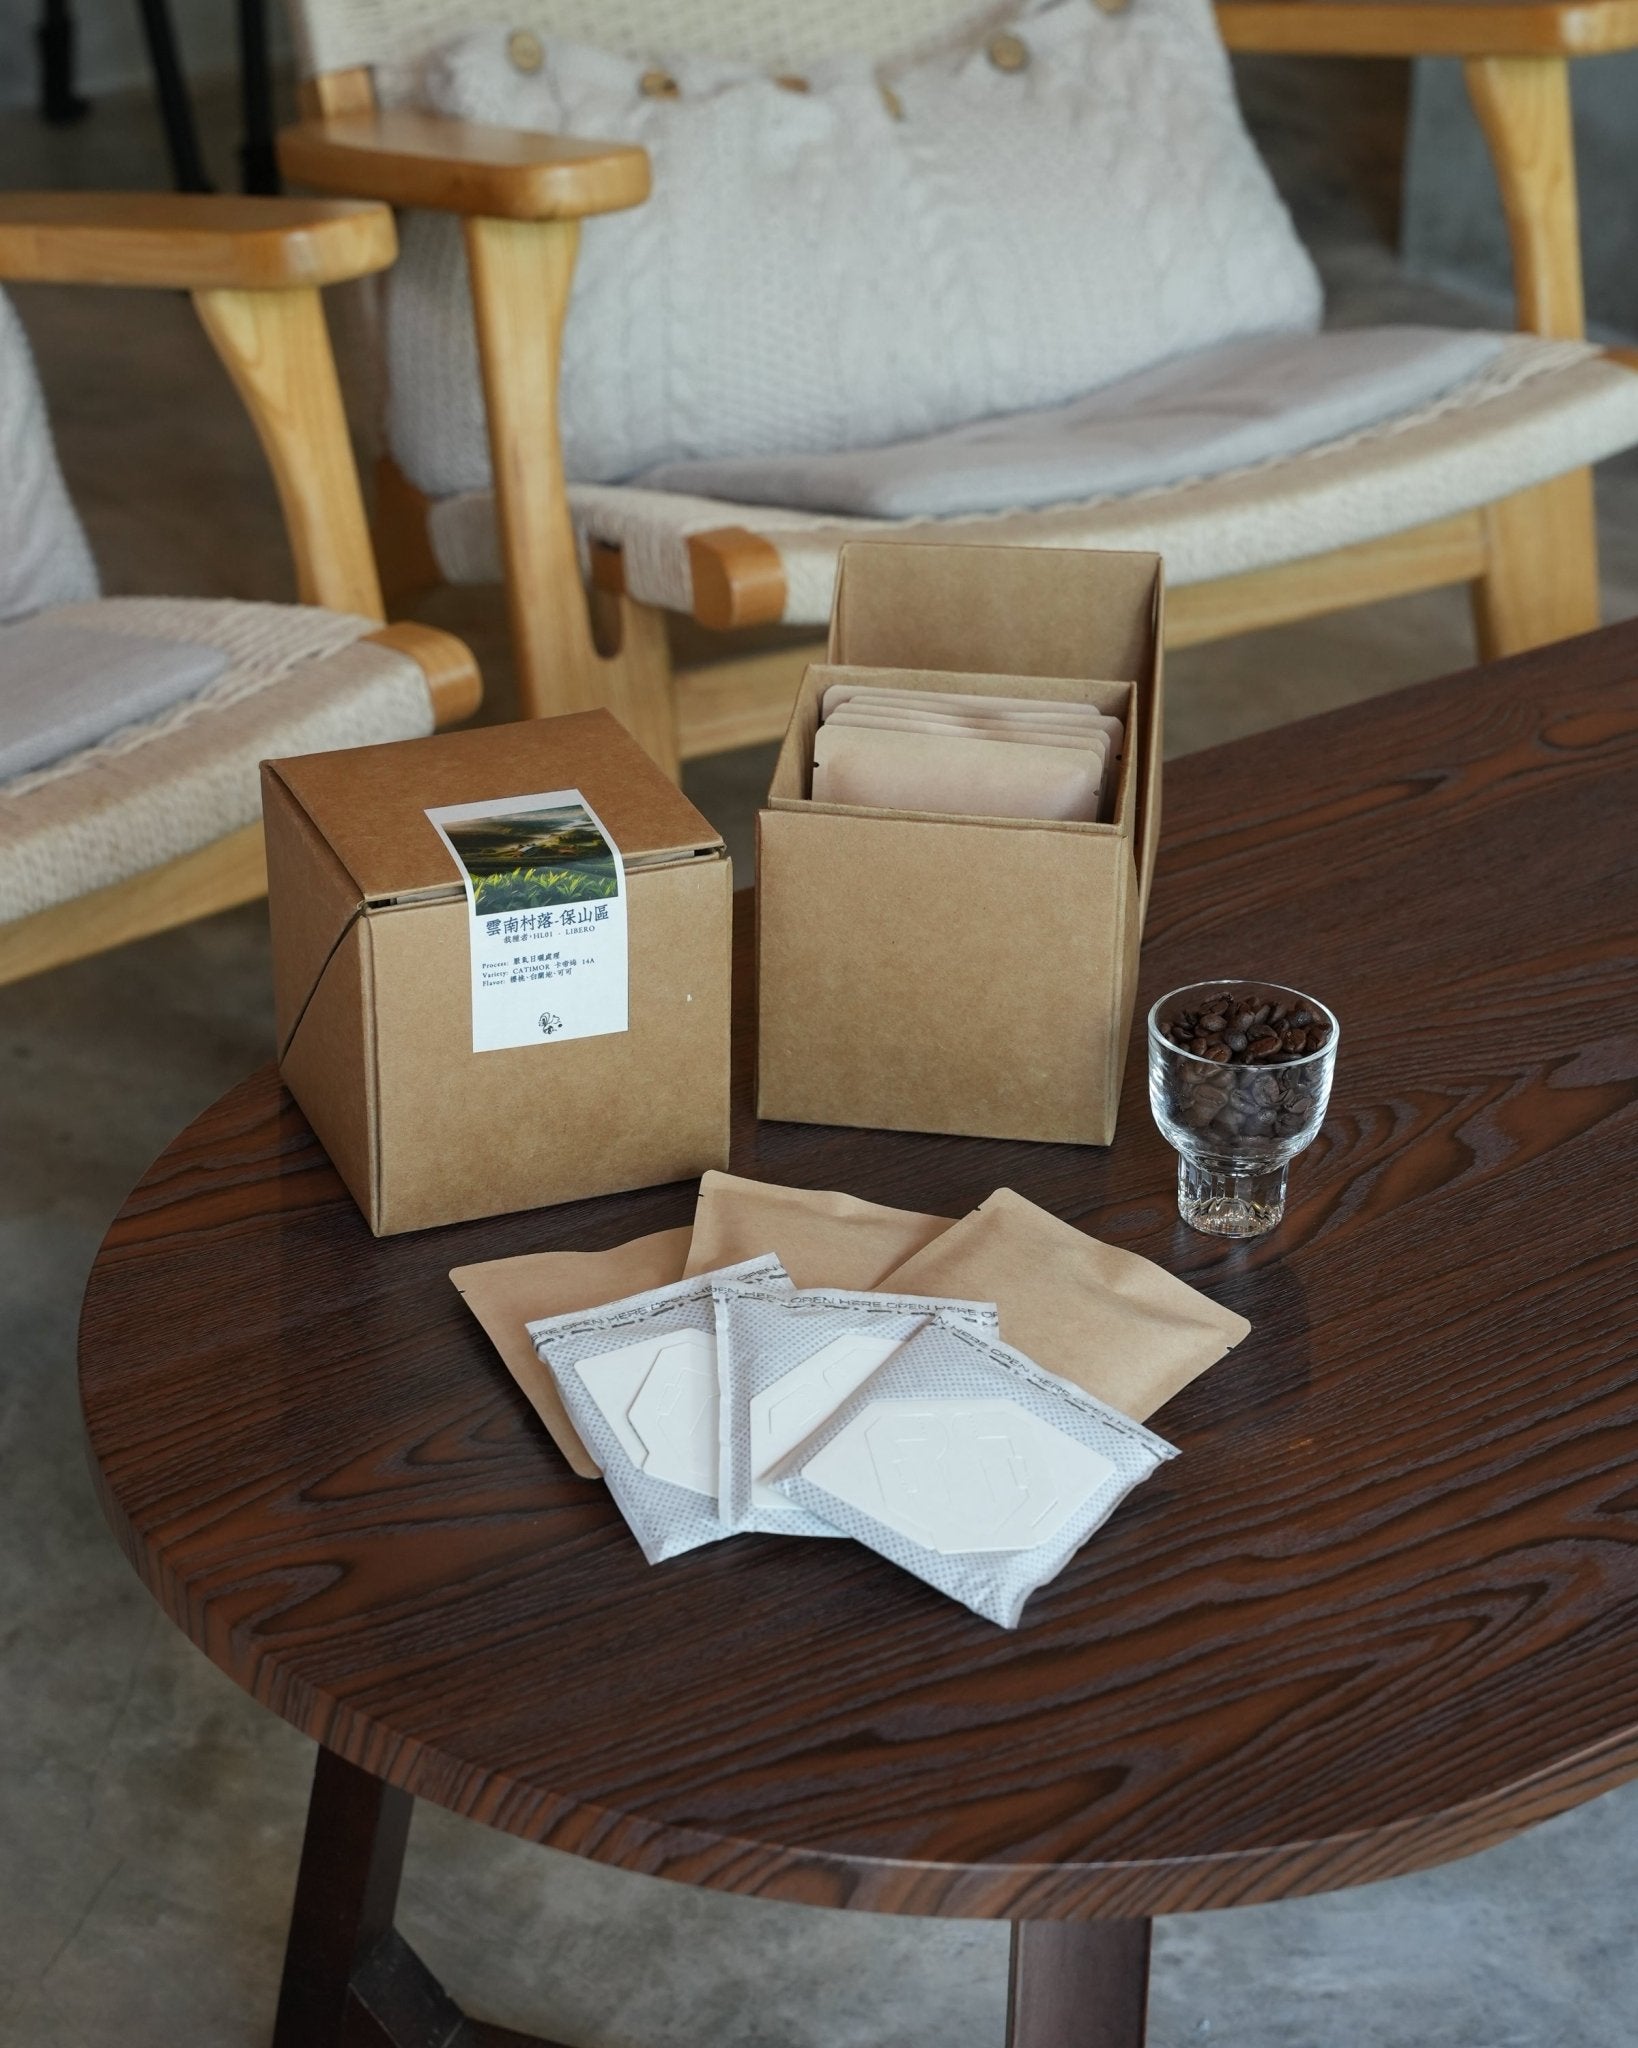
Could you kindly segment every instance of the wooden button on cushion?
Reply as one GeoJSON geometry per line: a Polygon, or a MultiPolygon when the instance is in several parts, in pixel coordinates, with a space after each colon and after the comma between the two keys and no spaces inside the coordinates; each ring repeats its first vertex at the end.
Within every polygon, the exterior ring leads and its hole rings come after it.
{"type": "Polygon", "coordinates": [[[1029,48],[1022,38],[1009,32],[1001,32],[992,37],[987,45],[987,55],[993,66],[1002,72],[1017,72],[1026,68],[1030,60],[1029,48]]]}
{"type": "Polygon", "coordinates": [[[1117,15],[1126,12],[1132,0],[1095,0],[1095,4],[1107,15],[1117,15]]]}
{"type": "Polygon", "coordinates": [[[905,117],[904,105],[898,93],[887,83],[879,83],[879,91],[883,104],[890,116],[896,121],[902,121],[905,117]]]}
{"type": "Polygon", "coordinates": [[[801,76],[788,74],[775,76],[774,83],[782,90],[802,94],[809,93],[811,89],[809,81],[801,76]]]}
{"type": "Polygon", "coordinates": [[[527,30],[520,29],[510,34],[507,44],[507,54],[514,68],[521,72],[532,73],[541,70],[544,60],[544,50],[539,37],[527,30]]]}
{"type": "Polygon", "coordinates": [[[643,96],[654,98],[677,98],[681,91],[675,78],[665,70],[653,69],[644,73],[639,81],[639,89],[643,96]]]}

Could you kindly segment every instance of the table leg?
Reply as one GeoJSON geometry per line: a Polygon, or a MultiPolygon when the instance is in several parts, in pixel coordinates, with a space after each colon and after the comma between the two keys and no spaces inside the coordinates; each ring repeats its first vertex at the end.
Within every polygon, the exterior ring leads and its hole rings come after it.
{"type": "Polygon", "coordinates": [[[318,1751],[289,1933],[274,2036],[274,2048],[328,2048],[341,2042],[353,1979],[373,1948],[391,1931],[413,1799],[322,1747],[318,1751]]]}
{"type": "Polygon", "coordinates": [[[524,2048],[557,2048],[554,2044],[467,2019],[392,1924],[414,1799],[321,1746],[317,1757],[273,2037],[273,2048],[524,2048]]]}
{"type": "Polygon", "coordinates": [[[1008,2048],[1143,2048],[1146,2032],[1151,1924],[1147,1919],[1022,1922],[1013,1924],[1007,2039],[1008,2048]]]}

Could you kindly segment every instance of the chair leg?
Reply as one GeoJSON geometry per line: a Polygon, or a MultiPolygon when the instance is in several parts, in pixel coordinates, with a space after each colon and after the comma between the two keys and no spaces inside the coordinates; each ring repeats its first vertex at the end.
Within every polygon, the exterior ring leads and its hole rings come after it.
{"type": "Polygon", "coordinates": [[[47,124],[66,125],[82,119],[90,110],[90,102],[76,91],[76,26],[70,0],[44,0],[35,33],[39,64],[39,112],[47,124]]]}
{"type": "Polygon", "coordinates": [[[674,781],[680,773],[678,724],[666,612],[622,593],[617,596],[593,589],[587,593],[588,612],[595,645],[601,700],[674,781]]]}
{"type": "Polygon", "coordinates": [[[213,189],[203,165],[191,96],[181,63],[168,0],[138,0],[175,188],[182,192],[207,192],[213,189]]]}
{"type": "Polygon", "coordinates": [[[371,531],[382,587],[383,600],[389,615],[397,615],[430,590],[440,587],[444,580],[433,549],[428,524],[430,501],[409,480],[391,456],[382,455],[376,465],[374,506],[371,531]]]}
{"type": "Polygon", "coordinates": [[[1479,657],[1486,662],[1593,629],[1601,622],[1596,529],[1590,469],[1571,472],[1489,505],[1482,513],[1488,566],[1472,587],[1479,657]]]}

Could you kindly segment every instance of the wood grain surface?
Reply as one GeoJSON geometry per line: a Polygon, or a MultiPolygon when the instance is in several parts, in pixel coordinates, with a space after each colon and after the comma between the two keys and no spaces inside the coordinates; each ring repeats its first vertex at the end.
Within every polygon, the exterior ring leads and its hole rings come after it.
{"type": "Polygon", "coordinates": [[[1245,1248],[1191,1236],[1174,1219],[1172,1159],[1150,1125],[1135,1034],[1119,1136],[1108,1151],[755,1124],[749,1105],[748,923],[742,935],[736,1171],[956,1214],[1006,1183],[1099,1235],[1157,1258],[1251,1318],[1252,1337],[1156,1418],[1180,1451],[1005,1633],[858,1547],[746,1536],[650,1570],[602,1486],[572,1476],[445,1277],[453,1264],[543,1247],[600,1247],[690,1218],[692,1184],[375,1243],[271,1071],[255,1074],[180,1135],[132,1194],[99,1255],[84,1308],[81,1381],[89,1440],[111,1523],[159,1602],[225,1672],[292,1723],[391,1783],[513,1832],[627,1867],[746,1893],[875,1910],[1044,1920],[1225,1906],[1381,1877],[1481,1848],[1638,1772],[1638,1396],[1634,1176],[1638,1108],[1638,626],[1393,695],[1181,761],[1167,771],[1165,847],[1144,949],[1142,1001],[1202,975],[1269,975],[1321,995],[1342,1018],[1341,1060],[1327,1129],[1294,1169],[1288,1221],[1245,1248]]]}
{"type": "Polygon", "coordinates": [[[398,252],[394,222],[385,207],[352,199],[277,198],[175,193],[13,191],[0,194],[0,276],[16,282],[79,283],[171,289],[253,290],[322,285],[360,277],[389,268],[398,252]]]}
{"type": "Polygon", "coordinates": [[[1638,4],[1633,0],[1217,0],[1216,18],[1227,47],[1239,51],[1372,56],[1592,55],[1627,49],[1638,43],[1638,4]]]}

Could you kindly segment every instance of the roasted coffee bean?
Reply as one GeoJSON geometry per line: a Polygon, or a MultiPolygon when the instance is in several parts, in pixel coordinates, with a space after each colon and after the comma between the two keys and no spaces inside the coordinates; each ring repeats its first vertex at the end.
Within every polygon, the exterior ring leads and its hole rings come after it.
{"type": "Polygon", "coordinates": [[[1188,1127],[1233,1140],[1269,1141],[1291,1135],[1311,1119],[1317,1100],[1317,1074],[1304,1063],[1329,1043],[1332,1028],[1307,1005],[1261,1000],[1250,990],[1210,999],[1196,1008],[1179,1010],[1158,1025],[1161,1037],[1201,1064],[1179,1089],[1178,1117],[1188,1127]]]}

